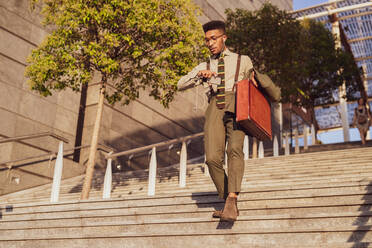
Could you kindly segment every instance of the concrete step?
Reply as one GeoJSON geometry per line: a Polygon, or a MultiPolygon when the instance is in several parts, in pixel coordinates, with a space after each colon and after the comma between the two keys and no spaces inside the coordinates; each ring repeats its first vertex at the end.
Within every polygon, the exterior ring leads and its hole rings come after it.
{"type": "MultiPolygon", "coordinates": [[[[209,217],[205,218],[187,218],[163,220],[148,220],[143,222],[137,221],[129,221],[118,219],[110,221],[103,220],[94,222],[92,221],[87,222],[83,220],[75,226],[65,223],[58,226],[34,227],[18,229],[2,229],[0,233],[0,240],[18,240],[74,238],[95,237],[118,237],[135,236],[140,237],[164,235],[193,235],[202,233],[205,234],[215,234],[273,233],[277,232],[286,233],[311,232],[331,231],[334,232],[352,232],[357,229],[360,231],[370,231],[372,222],[371,216],[355,217],[357,216],[345,217],[329,217],[293,218],[271,219],[253,219],[243,216],[236,221],[231,229],[218,228],[218,225],[223,226],[230,223],[222,223],[218,220],[209,217]]],[[[371,236],[367,241],[372,241],[371,236]]]]}
{"type": "MultiPolygon", "coordinates": [[[[39,228],[64,227],[62,226],[73,227],[111,224],[110,225],[119,223],[124,225],[129,224],[159,223],[177,220],[176,221],[203,220],[210,220],[212,211],[217,207],[223,207],[221,204],[198,209],[190,208],[190,206],[186,206],[180,211],[161,212],[145,213],[130,211],[120,208],[113,210],[109,210],[104,208],[95,210],[89,210],[58,212],[57,213],[49,212],[39,213],[32,216],[25,214],[18,214],[10,215],[5,218],[1,222],[0,230],[13,230],[39,228]]],[[[339,219],[344,218],[348,220],[353,219],[353,225],[361,224],[366,225],[370,222],[372,215],[368,210],[372,205],[367,204],[365,205],[340,206],[324,207],[296,208],[266,209],[252,210],[240,208],[241,215],[239,221],[280,220],[301,219],[305,220],[334,218],[339,219]]]]}
{"type": "MultiPolygon", "coordinates": [[[[294,178],[286,178],[270,179],[262,178],[262,180],[255,180],[244,177],[243,180],[243,191],[252,192],[259,190],[269,190],[273,188],[289,188],[294,189],[297,187],[303,187],[311,185],[328,185],[330,182],[339,184],[353,182],[359,182],[363,181],[364,186],[369,180],[372,181],[372,173],[346,173],[339,175],[323,175],[313,176],[308,178],[304,177],[294,178]]],[[[200,186],[213,191],[214,187],[209,177],[202,175],[198,182],[189,182],[186,188],[179,188],[178,183],[172,184],[167,183],[163,184],[158,184],[156,188],[157,194],[180,194],[189,192],[196,192],[200,190],[200,186]]],[[[112,193],[112,197],[124,197],[140,195],[147,195],[147,184],[142,186],[128,186],[122,189],[118,189],[112,193]]],[[[49,201],[49,192],[45,195],[39,195],[38,197],[30,196],[29,198],[25,197],[12,199],[13,198],[2,198],[2,202],[25,202],[34,200],[37,201],[49,201]]],[[[61,195],[61,199],[76,199],[76,200],[80,198],[80,193],[69,194],[61,195]]],[[[89,196],[93,199],[102,197],[102,191],[93,191],[89,196]]]]}
{"type": "MultiPolygon", "coordinates": [[[[368,198],[372,195],[371,186],[363,187],[353,186],[355,187],[322,188],[317,189],[258,192],[254,193],[242,192],[239,199],[239,205],[242,209],[263,208],[302,207],[348,205],[353,204],[369,204],[372,200],[368,198]]],[[[180,205],[196,205],[196,207],[202,207],[221,203],[215,192],[204,192],[191,194],[166,197],[147,197],[132,199],[125,199],[86,201],[78,201],[54,204],[44,204],[36,203],[18,204],[12,205],[12,212],[3,214],[3,219],[8,216],[14,215],[46,212],[77,211],[107,208],[107,209],[124,208],[139,209],[144,207],[146,212],[149,207],[176,207],[180,205]]]]}
{"type": "MultiPolygon", "coordinates": [[[[0,241],[0,248],[36,247],[41,248],[62,248],[69,247],[73,248],[90,247],[104,247],[108,246],[114,248],[163,247],[183,248],[186,245],[191,248],[198,247],[210,248],[221,247],[221,243],[222,245],[234,248],[249,247],[257,248],[280,247],[293,248],[322,247],[333,248],[337,247],[344,248],[357,248],[368,247],[371,243],[371,233],[367,231],[343,231],[339,232],[325,231],[316,231],[308,233],[299,232],[293,233],[278,232],[270,233],[246,233],[216,234],[202,233],[195,235],[179,234],[181,235],[155,235],[143,237],[135,236],[124,236],[120,235],[113,237],[93,237],[58,239],[38,240],[0,241]]],[[[223,229],[229,227],[219,227],[223,229]]]]}
{"type": "MultiPolygon", "coordinates": [[[[47,213],[49,217],[53,212],[60,216],[63,212],[70,211],[76,211],[80,214],[84,211],[107,209],[109,212],[113,209],[127,209],[128,213],[139,214],[150,214],[155,209],[149,210],[149,202],[156,207],[163,206],[159,209],[168,208],[164,213],[179,211],[174,209],[180,208],[181,211],[194,211],[200,208],[204,209],[209,208],[221,206],[221,200],[218,199],[215,192],[207,192],[203,193],[197,193],[186,195],[182,195],[167,197],[160,197],[154,198],[148,197],[133,199],[111,200],[101,200],[89,203],[76,201],[56,204],[48,204],[32,203],[11,205],[13,211],[3,214],[3,221],[11,219],[16,220],[19,216],[23,219],[22,215],[30,216],[35,214],[37,215],[47,213]]],[[[372,193],[370,186],[352,186],[348,187],[331,187],[308,189],[273,191],[250,193],[252,192],[242,192],[239,201],[239,205],[242,210],[250,209],[254,206],[260,207],[265,209],[272,208],[299,207],[304,207],[300,204],[305,204],[305,206],[332,206],[338,205],[342,206],[360,204],[369,204],[369,198],[372,193]],[[265,201],[267,202],[272,201],[273,203],[269,205],[259,205],[265,201]],[[329,198],[325,202],[324,198],[329,198]],[[360,200],[355,201],[356,197],[360,200]]],[[[155,213],[160,213],[158,209],[155,213]]]]}
{"type": "MultiPolygon", "coordinates": [[[[275,158],[269,158],[254,160],[249,160],[248,165],[246,166],[250,166],[251,161],[255,161],[252,163],[258,163],[257,160],[261,166],[251,166],[250,173],[251,171],[253,177],[254,173],[255,171],[259,177],[263,171],[267,171],[265,163],[269,163],[271,171],[273,172],[277,170],[281,172],[285,172],[283,167],[281,167],[278,163],[273,164],[269,161],[279,161],[283,160],[286,164],[286,168],[289,167],[290,160],[297,159],[302,156],[305,156],[301,154],[299,155],[287,156],[284,160],[283,157],[275,158]]],[[[329,156],[333,155],[339,158],[342,157],[341,153],[329,152],[325,152],[321,153],[317,153],[316,157],[319,157],[322,153],[325,156],[329,156]]],[[[365,152],[367,148],[363,149],[353,149],[353,154],[358,151],[363,155],[368,154],[365,152]]],[[[307,167],[306,160],[305,162],[296,167],[291,167],[292,169],[296,169],[297,171],[302,170],[299,166],[303,166],[307,167]]],[[[175,172],[173,170],[173,174],[167,175],[172,179],[177,181],[177,175],[174,175],[175,172]]],[[[75,183],[74,191],[79,191],[81,188],[81,186],[77,186],[77,188],[75,183]]],[[[352,156],[352,163],[357,163],[359,166],[361,162],[355,162],[355,158],[356,157],[352,156]]],[[[346,151],[342,153],[343,154],[350,156],[350,151],[346,151]]],[[[146,177],[133,179],[140,181],[146,179],[146,177]]],[[[129,179],[127,182],[129,184],[133,182],[129,179]]],[[[362,162],[368,163],[368,159],[362,162]]],[[[82,184],[82,177],[79,179],[81,180],[80,184],[82,184]]],[[[332,161],[331,164],[335,164],[335,161],[332,161]]],[[[345,162],[350,162],[350,157],[348,161],[345,162]]],[[[308,157],[310,155],[304,154],[308,157]]],[[[312,164],[315,161],[311,161],[312,164]]],[[[67,187],[71,187],[69,184],[67,187]]],[[[200,170],[201,165],[198,169],[200,170]]],[[[62,187],[62,192],[64,190],[62,187]]],[[[100,176],[103,178],[103,175],[100,176]]],[[[357,158],[361,159],[360,157],[357,158]]],[[[139,174],[141,173],[136,173],[139,174]]]]}
{"type": "MultiPolygon", "coordinates": [[[[313,181],[304,181],[300,180],[295,183],[282,183],[282,182],[263,185],[252,183],[243,187],[243,192],[251,193],[254,192],[261,192],[270,191],[275,189],[282,190],[288,190],[305,189],[309,190],[315,187],[323,187],[328,188],[330,180],[334,180],[335,186],[338,185],[342,186],[345,185],[355,185],[359,186],[368,185],[369,181],[360,182],[360,178],[341,178],[340,180],[332,179],[325,179],[322,181],[317,181],[316,183],[313,181]]],[[[166,189],[162,191],[156,190],[158,191],[157,196],[163,196],[189,194],[200,191],[200,187],[190,186],[189,188],[179,189],[181,188],[171,189],[166,189]]],[[[133,191],[133,193],[127,194],[124,192],[112,194],[112,199],[119,198],[129,199],[141,197],[147,197],[147,192],[140,191],[140,192],[133,191]]],[[[49,197],[38,197],[40,198],[18,199],[10,199],[7,201],[2,201],[5,203],[15,204],[31,202],[42,202],[49,203],[49,197]]],[[[75,193],[61,196],[59,201],[72,201],[80,199],[80,193],[75,193]]],[[[94,200],[98,200],[102,198],[102,193],[98,192],[97,194],[91,194],[90,199],[94,200]]],[[[203,187],[204,190],[212,192],[216,192],[214,186],[212,184],[203,187]]]]}
{"type": "Polygon", "coordinates": [[[95,184],[96,188],[92,191],[90,200],[81,201],[73,197],[80,197],[79,189],[83,176],[65,183],[61,192],[61,202],[53,204],[48,203],[50,188],[45,187],[28,191],[7,197],[0,197],[0,247],[93,247],[188,247],[269,247],[288,248],[325,247],[329,248],[342,247],[369,247],[372,242],[372,176],[371,149],[363,148],[350,151],[342,151],[290,156],[279,158],[266,158],[247,162],[246,173],[243,179],[243,190],[239,197],[240,216],[234,224],[221,222],[210,217],[213,210],[222,208],[223,202],[218,198],[210,178],[203,175],[201,165],[193,165],[188,175],[187,187],[178,189],[178,172],[173,168],[167,172],[163,171],[156,188],[157,195],[153,197],[147,196],[147,182],[145,173],[133,173],[131,180],[129,174],[115,176],[116,184],[112,194],[113,199],[101,200],[102,174],[96,175],[95,184]],[[13,202],[6,204],[3,198],[13,202]]]}
{"type": "MultiPolygon", "coordinates": [[[[272,165],[268,168],[264,166],[259,167],[250,165],[246,166],[246,172],[247,176],[251,177],[258,176],[258,177],[280,175],[288,175],[290,171],[292,175],[300,174],[319,173],[324,171],[327,172],[332,172],[336,171],[342,173],[347,172],[360,171],[368,169],[372,169],[372,165],[369,160],[361,162],[354,162],[356,166],[350,166],[350,164],[341,164],[343,163],[336,164],[332,162],[329,164],[320,164],[316,165],[317,171],[308,166],[297,167],[291,166],[280,167],[275,170],[272,165]]],[[[61,191],[68,190],[72,190],[72,188],[76,191],[80,189],[83,181],[82,177],[78,179],[78,182],[70,182],[66,184],[62,184],[61,191]]],[[[171,178],[167,179],[162,178],[158,179],[158,182],[178,182],[178,171],[171,178]]],[[[202,175],[202,171],[196,171],[189,175],[188,179],[192,180],[197,175],[202,175]]],[[[141,183],[134,179],[121,182],[123,184],[131,184],[132,182],[141,183]]],[[[145,184],[147,183],[147,179],[146,181],[141,181],[145,184]]],[[[102,186],[103,181],[102,183],[98,186],[102,186]]]]}
{"type": "MultiPolygon", "coordinates": [[[[29,227],[36,227],[41,223],[50,221],[55,224],[61,221],[65,223],[69,223],[75,219],[82,221],[89,221],[98,218],[109,220],[111,218],[124,218],[130,221],[137,221],[141,222],[149,220],[192,218],[200,217],[209,218],[213,210],[221,208],[223,203],[217,202],[194,205],[196,204],[171,205],[160,207],[156,206],[148,207],[130,207],[132,208],[121,207],[111,208],[102,206],[97,208],[83,209],[63,208],[65,209],[49,209],[49,211],[44,211],[40,212],[36,211],[27,213],[9,213],[4,215],[1,221],[0,229],[10,229],[15,226],[30,225],[29,227]]],[[[354,217],[370,216],[371,204],[366,203],[360,204],[351,203],[346,205],[322,206],[324,205],[310,207],[304,206],[273,208],[268,207],[264,208],[257,208],[247,209],[244,205],[239,203],[239,207],[241,214],[239,218],[262,219],[304,218],[337,217],[354,217]]]]}

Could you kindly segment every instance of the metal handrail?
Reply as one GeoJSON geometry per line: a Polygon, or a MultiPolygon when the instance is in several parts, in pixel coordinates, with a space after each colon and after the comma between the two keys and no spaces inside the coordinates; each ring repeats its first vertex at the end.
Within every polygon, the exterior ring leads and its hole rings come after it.
{"type": "Polygon", "coordinates": [[[51,132],[44,132],[46,133],[42,133],[31,135],[27,135],[15,137],[10,138],[0,139],[0,143],[5,143],[9,142],[20,141],[24,140],[37,138],[49,136],[65,143],[69,143],[69,141],[65,138],[59,135],[55,134],[51,132]]]}
{"type": "Polygon", "coordinates": [[[131,154],[141,152],[152,149],[152,148],[157,147],[165,146],[177,143],[181,143],[191,139],[193,139],[204,135],[204,132],[199,132],[201,133],[198,133],[183,137],[170,140],[161,142],[155,144],[149,145],[142,147],[136,148],[129,150],[115,153],[106,155],[106,159],[110,159],[115,158],[117,157],[131,154]]]}
{"type": "MultiPolygon", "coordinates": [[[[19,159],[4,162],[0,162],[0,166],[6,167],[9,169],[10,169],[17,166],[6,166],[6,164],[13,164],[18,162],[25,161],[33,159],[41,158],[45,157],[49,157],[51,161],[57,157],[57,152],[50,152],[45,154],[19,159]]],[[[63,156],[65,157],[73,155],[73,153],[72,152],[79,149],[85,149],[90,147],[90,145],[85,145],[83,146],[79,146],[69,149],[64,150],[63,153],[64,154],[63,156]],[[66,153],[69,152],[71,153],[66,153]]],[[[97,149],[104,152],[109,153],[112,151],[107,146],[100,144],[98,148],[97,149]]]]}

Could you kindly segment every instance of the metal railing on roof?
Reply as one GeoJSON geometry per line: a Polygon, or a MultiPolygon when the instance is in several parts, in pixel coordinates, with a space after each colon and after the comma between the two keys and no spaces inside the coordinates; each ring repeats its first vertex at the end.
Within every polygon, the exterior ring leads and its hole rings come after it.
{"type": "MultiPolygon", "coordinates": [[[[304,10],[301,10],[293,13],[299,15],[297,18],[297,19],[301,20],[307,18],[312,19],[330,15],[338,13],[343,12],[349,11],[357,9],[364,8],[372,6],[372,2],[366,2],[364,3],[363,3],[339,7],[332,9],[331,8],[327,9],[327,6],[330,6],[332,3],[321,5],[323,8],[324,6],[324,11],[319,12],[317,11],[314,13],[310,14],[300,15],[301,12],[303,13],[306,11],[304,10]]],[[[312,7],[305,9],[307,10],[311,10],[312,8],[310,8],[312,7]]],[[[317,8],[315,7],[321,7],[319,6],[315,6],[313,9],[317,8]]]]}

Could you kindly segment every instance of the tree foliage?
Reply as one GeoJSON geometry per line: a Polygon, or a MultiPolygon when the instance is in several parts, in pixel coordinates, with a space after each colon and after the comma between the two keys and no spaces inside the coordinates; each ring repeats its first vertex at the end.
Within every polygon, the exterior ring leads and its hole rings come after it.
{"type": "Polygon", "coordinates": [[[139,97],[140,90],[149,89],[149,94],[166,106],[172,100],[178,79],[192,68],[206,52],[202,49],[203,39],[201,26],[196,17],[197,9],[190,0],[32,0],[32,5],[41,4],[45,25],[52,29],[51,33],[37,49],[33,50],[28,59],[29,65],[26,70],[26,74],[33,89],[45,96],[51,95],[53,90],[59,90],[67,88],[79,91],[82,84],[87,84],[91,81],[94,74],[98,74],[104,87],[108,83],[113,86],[111,90],[106,90],[105,95],[110,104],[120,101],[126,104],[139,97]]]}
{"type": "Polygon", "coordinates": [[[240,9],[233,11],[227,9],[227,23],[228,45],[238,52],[250,56],[255,67],[259,70],[269,75],[282,89],[282,101],[295,103],[295,104],[312,108],[318,101],[323,104],[335,102],[334,93],[343,82],[347,82],[347,96],[351,97],[356,89],[356,78],[359,72],[351,55],[341,49],[335,49],[335,39],[329,30],[321,23],[309,20],[299,22],[287,13],[270,4],[264,4],[262,8],[254,12],[240,9]]]}
{"type": "Polygon", "coordinates": [[[359,89],[358,82],[359,70],[352,55],[344,50],[335,48],[335,38],[329,30],[325,28],[324,24],[310,20],[305,20],[302,24],[303,28],[302,35],[302,48],[305,60],[304,65],[304,73],[299,82],[299,87],[304,93],[305,98],[303,101],[305,106],[309,106],[332,103],[336,101],[338,97],[334,97],[337,90],[345,81],[347,88],[345,98],[352,99],[355,92],[359,89]]]}

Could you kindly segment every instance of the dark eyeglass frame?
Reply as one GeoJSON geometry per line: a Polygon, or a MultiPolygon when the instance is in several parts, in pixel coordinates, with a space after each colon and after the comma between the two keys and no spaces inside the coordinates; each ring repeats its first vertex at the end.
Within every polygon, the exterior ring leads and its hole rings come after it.
{"type": "Polygon", "coordinates": [[[213,36],[209,39],[206,38],[205,41],[206,44],[209,44],[210,40],[211,41],[215,42],[224,35],[226,35],[224,33],[215,37],[213,36]]]}

